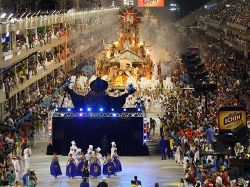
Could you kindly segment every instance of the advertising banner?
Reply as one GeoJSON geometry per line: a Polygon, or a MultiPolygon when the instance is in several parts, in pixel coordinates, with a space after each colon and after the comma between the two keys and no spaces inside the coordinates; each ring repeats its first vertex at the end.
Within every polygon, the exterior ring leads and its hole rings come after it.
{"type": "Polygon", "coordinates": [[[138,7],[164,7],[164,0],[138,0],[138,7]]]}
{"type": "Polygon", "coordinates": [[[227,131],[233,130],[241,126],[243,126],[242,127],[247,125],[247,114],[245,110],[236,110],[232,111],[220,110],[219,113],[219,130],[222,131],[224,130],[227,131]]]}

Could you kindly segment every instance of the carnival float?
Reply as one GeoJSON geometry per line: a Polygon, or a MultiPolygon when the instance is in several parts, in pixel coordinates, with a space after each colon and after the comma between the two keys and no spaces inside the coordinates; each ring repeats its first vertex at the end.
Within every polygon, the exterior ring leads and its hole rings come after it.
{"type": "Polygon", "coordinates": [[[124,89],[128,84],[143,80],[152,80],[153,70],[153,63],[150,56],[147,51],[148,51],[148,47],[145,42],[140,41],[140,26],[142,19],[142,14],[133,7],[127,7],[120,11],[120,25],[118,33],[118,40],[109,45],[105,46],[105,49],[100,56],[96,58],[96,76],[108,80],[109,86],[113,89],[124,89]]]}

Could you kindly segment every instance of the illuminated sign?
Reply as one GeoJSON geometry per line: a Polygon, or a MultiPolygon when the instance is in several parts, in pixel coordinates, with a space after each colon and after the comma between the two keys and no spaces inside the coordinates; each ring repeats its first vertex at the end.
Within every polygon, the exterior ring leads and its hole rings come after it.
{"type": "Polygon", "coordinates": [[[245,110],[233,110],[229,111],[225,110],[220,110],[219,113],[219,130],[234,130],[234,129],[239,127],[244,126],[247,124],[247,114],[245,110]]]}
{"type": "Polygon", "coordinates": [[[164,0],[138,0],[138,7],[164,7],[164,0]]]}

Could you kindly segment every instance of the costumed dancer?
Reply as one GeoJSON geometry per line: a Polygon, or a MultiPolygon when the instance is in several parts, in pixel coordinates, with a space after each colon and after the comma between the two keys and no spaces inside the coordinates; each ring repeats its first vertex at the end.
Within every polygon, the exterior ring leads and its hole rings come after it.
{"type": "Polygon", "coordinates": [[[88,161],[85,161],[83,166],[81,170],[82,172],[82,179],[85,178],[89,178],[89,169],[88,171],[89,166],[88,161]]]}
{"type": "Polygon", "coordinates": [[[112,160],[111,156],[109,155],[108,154],[107,158],[104,163],[103,168],[103,174],[108,176],[108,179],[111,175],[115,175],[115,166],[113,161],[112,160]]]}
{"type": "Polygon", "coordinates": [[[116,149],[117,152],[117,149],[116,144],[117,143],[113,142],[110,144],[112,145],[111,150],[111,157],[113,157],[113,155],[116,149]]]}
{"type": "Polygon", "coordinates": [[[91,160],[93,157],[93,145],[89,145],[89,147],[87,151],[87,152],[86,156],[85,154],[86,160],[91,161],[91,160]]]}
{"type": "Polygon", "coordinates": [[[56,179],[57,177],[58,176],[62,175],[62,174],[58,158],[56,154],[54,152],[54,156],[53,156],[50,168],[50,171],[51,175],[55,177],[56,179]]]}
{"type": "Polygon", "coordinates": [[[30,148],[28,145],[24,150],[23,152],[24,154],[25,165],[25,169],[28,169],[30,164],[30,157],[32,153],[30,148]]]}
{"type": "Polygon", "coordinates": [[[20,163],[19,162],[16,156],[13,156],[12,159],[12,163],[14,168],[16,179],[14,180],[19,181],[20,181],[21,169],[20,163]]]}
{"type": "Polygon", "coordinates": [[[75,141],[71,141],[71,145],[72,144],[70,148],[70,150],[78,149],[76,145],[75,141]]]}
{"type": "Polygon", "coordinates": [[[100,162],[101,166],[102,165],[104,160],[101,153],[100,154],[101,149],[99,146],[95,151],[95,153],[100,162]]]}
{"type": "Polygon", "coordinates": [[[101,166],[100,161],[97,155],[98,154],[95,154],[93,159],[92,160],[91,164],[90,165],[90,175],[94,177],[95,178],[96,178],[101,175],[101,166]]]}
{"type": "Polygon", "coordinates": [[[70,154],[69,157],[66,168],[66,176],[70,177],[69,178],[69,179],[75,177],[77,175],[77,171],[74,159],[72,158],[72,154],[70,154]]]}
{"type": "Polygon", "coordinates": [[[73,155],[75,149],[76,151],[78,149],[76,145],[75,141],[71,141],[71,145],[72,144],[70,148],[70,150],[68,156],[71,154],[73,155]]]}
{"type": "Polygon", "coordinates": [[[119,159],[119,157],[117,153],[117,150],[115,150],[113,156],[113,160],[115,167],[115,172],[121,172],[122,171],[122,167],[121,163],[119,159]]]}
{"type": "Polygon", "coordinates": [[[77,176],[82,176],[82,167],[83,167],[85,162],[89,162],[86,160],[86,158],[82,152],[80,153],[78,153],[78,159],[77,172],[77,176]]]}

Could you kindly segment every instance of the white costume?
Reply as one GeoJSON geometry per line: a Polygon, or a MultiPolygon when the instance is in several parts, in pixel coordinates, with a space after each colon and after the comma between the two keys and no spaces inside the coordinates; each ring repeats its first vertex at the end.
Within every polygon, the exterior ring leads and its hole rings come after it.
{"type": "MultiPolygon", "coordinates": [[[[72,144],[70,148],[69,154],[68,155],[72,154],[72,158],[75,151],[73,150],[78,150],[77,146],[76,145],[75,141],[72,141],[71,144],[72,144]]],[[[74,157],[74,159],[75,159],[75,158],[74,157]]]]}
{"type": "Polygon", "coordinates": [[[115,150],[117,151],[116,145],[115,142],[112,142],[111,145],[112,145],[111,152],[111,157],[113,157],[115,150]]]}
{"type": "Polygon", "coordinates": [[[87,154],[85,155],[86,159],[90,162],[93,157],[94,153],[93,149],[93,145],[89,145],[89,147],[87,151],[87,154]]]}
{"type": "Polygon", "coordinates": [[[181,147],[179,146],[178,145],[175,153],[175,159],[176,163],[180,164],[181,160],[180,162],[181,158],[181,147]]]}
{"type": "Polygon", "coordinates": [[[14,156],[12,161],[15,172],[16,178],[15,180],[18,181],[20,181],[21,171],[21,166],[18,159],[15,157],[14,156]]]}
{"type": "Polygon", "coordinates": [[[25,150],[24,148],[24,157],[25,165],[25,169],[28,169],[30,164],[30,157],[32,153],[30,148],[28,146],[25,150]]]}
{"type": "Polygon", "coordinates": [[[70,148],[70,150],[72,149],[75,150],[73,149],[78,149],[74,140],[73,142],[72,140],[71,144],[72,144],[70,148]]]}
{"type": "Polygon", "coordinates": [[[101,149],[99,146],[96,150],[96,155],[99,160],[101,164],[102,166],[104,162],[104,160],[101,153],[100,154],[101,149]]]}

